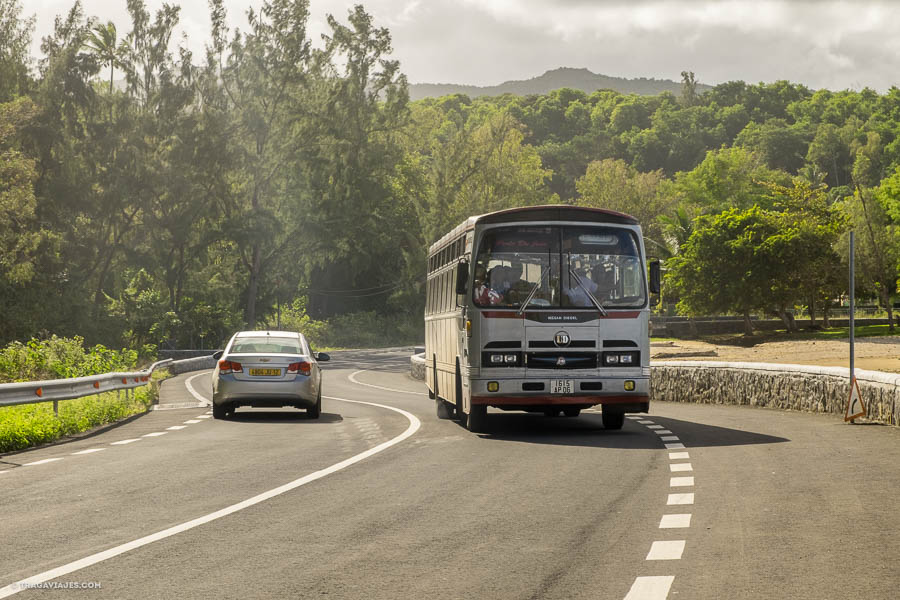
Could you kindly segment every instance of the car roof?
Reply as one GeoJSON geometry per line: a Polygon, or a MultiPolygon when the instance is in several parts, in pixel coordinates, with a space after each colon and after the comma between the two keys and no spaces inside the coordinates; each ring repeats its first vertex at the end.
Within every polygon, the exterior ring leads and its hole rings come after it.
{"type": "Polygon", "coordinates": [[[241,331],[236,333],[234,337],[258,337],[262,336],[285,337],[303,337],[301,333],[290,331],[266,330],[256,330],[254,331],[241,331]]]}

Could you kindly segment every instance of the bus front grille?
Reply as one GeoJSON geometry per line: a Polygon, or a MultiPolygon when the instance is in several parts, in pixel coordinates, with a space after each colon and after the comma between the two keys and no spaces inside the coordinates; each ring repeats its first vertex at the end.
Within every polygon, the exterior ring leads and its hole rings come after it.
{"type": "Polygon", "coordinates": [[[558,369],[562,370],[581,369],[596,369],[598,366],[598,357],[597,353],[586,353],[582,352],[574,353],[550,353],[535,352],[526,354],[526,367],[533,369],[558,369]]]}

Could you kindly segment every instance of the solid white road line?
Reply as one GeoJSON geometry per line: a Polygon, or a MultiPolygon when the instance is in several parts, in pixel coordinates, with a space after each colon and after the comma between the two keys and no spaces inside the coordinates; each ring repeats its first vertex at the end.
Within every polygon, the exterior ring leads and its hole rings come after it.
{"type": "Polygon", "coordinates": [[[654,541],[648,554],[645,560],[677,560],[681,559],[686,543],[684,540],[679,540],[675,541],[654,541]]]}
{"type": "Polygon", "coordinates": [[[128,439],[115,442],[114,442],[109,445],[123,445],[132,443],[140,440],[140,438],[136,438],[134,439],[128,439]]]}
{"type": "Polygon", "coordinates": [[[646,576],[642,577],[637,577],[630,590],[624,600],[665,600],[668,596],[669,591],[674,580],[674,576],[646,576]]]}
{"type": "Polygon", "coordinates": [[[685,445],[682,443],[665,443],[665,448],[670,450],[675,449],[684,449],[685,445]]]}
{"type": "Polygon", "coordinates": [[[38,465],[45,464],[61,460],[63,460],[63,458],[50,458],[46,459],[40,460],[30,463],[28,463],[21,466],[34,466],[38,465]]]}
{"type": "Polygon", "coordinates": [[[167,428],[167,430],[179,430],[183,429],[187,427],[186,425],[175,425],[177,426],[172,426],[167,428]]]}
{"type": "Polygon", "coordinates": [[[694,486],[694,476],[689,476],[687,477],[671,477],[670,482],[670,487],[679,487],[694,486]]]}
{"type": "Polygon", "coordinates": [[[689,472],[693,471],[691,463],[673,463],[669,465],[670,467],[670,472],[689,472]]]}
{"type": "Polygon", "coordinates": [[[669,455],[670,460],[676,460],[689,459],[690,457],[688,452],[670,452],[669,455]]]}
{"type": "Polygon", "coordinates": [[[202,403],[205,405],[210,405],[211,401],[200,394],[196,391],[191,382],[196,378],[204,375],[211,376],[211,371],[205,371],[189,377],[185,381],[185,386],[188,392],[202,403]]]}
{"type": "Polygon", "coordinates": [[[668,494],[667,505],[690,505],[694,504],[694,493],[675,493],[671,494],[668,494]]]}
{"type": "Polygon", "coordinates": [[[688,514],[669,514],[663,515],[659,525],[659,529],[678,528],[686,528],[690,527],[691,517],[692,516],[689,512],[688,514]]]}
{"type": "Polygon", "coordinates": [[[365,372],[365,370],[360,370],[353,373],[349,376],[350,381],[359,385],[396,393],[410,394],[417,395],[427,395],[427,392],[417,392],[402,390],[394,389],[366,383],[364,383],[356,379],[356,375],[360,373],[365,372]]]}
{"type": "Polygon", "coordinates": [[[92,449],[87,449],[85,450],[72,453],[72,455],[81,455],[93,453],[103,451],[107,449],[108,448],[90,448],[92,449]]]}
{"type": "Polygon", "coordinates": [[[145,434],[141,437],[156,437],[164,435],[165,435],[169,432],[163,431],[161,432],[154,432],[146,434],[145,434]]]}
{"type": "Polygon", "coordinates": [[[403,441],[413,435],[421,426],[419,419],[412,414],[401,409],[381,404],[331,397],[326,399],[381,408],[402,414],[409,421],[409,425],[403,433],[366,451],[339,462],[327,468],[317,471],[228,507],[138,539],[24,579],[0,588],[0,598],[5,598],[26,589],[26,584],[38,584],[55,579],[157,541],[167,538],[245,509],[337,472],[379,453],[403,441]]]}

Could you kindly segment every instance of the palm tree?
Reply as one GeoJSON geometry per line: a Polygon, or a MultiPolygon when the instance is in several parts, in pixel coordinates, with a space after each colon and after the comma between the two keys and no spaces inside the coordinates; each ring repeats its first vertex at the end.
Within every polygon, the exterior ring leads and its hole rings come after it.
{"type": "Polygon", "coordinates": [[[111,21],[104,24],[96,24],[88,34],[85,46],[92,51],[103,65],[109,65],[110,69],[110,74],[109,89],[111,95],[113,91],[113,79],[115,66],[120,64],[120,49],[117,43],[117,33],[115,24],[111,21]]]}

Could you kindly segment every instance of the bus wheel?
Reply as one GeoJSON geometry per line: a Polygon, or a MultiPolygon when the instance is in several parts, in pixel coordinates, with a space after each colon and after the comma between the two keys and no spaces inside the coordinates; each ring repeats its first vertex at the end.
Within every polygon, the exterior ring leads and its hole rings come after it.
{"type": "Polygon", "coordinates": [[[436,414],[438,419],[450,419],[452,416],[452,407],[446,402],[440,399],[436,399],[436,414]]]}
{"type": "Polygon", "coordinates": [[[467,426],[469,430],[474,433],[485,433],[487,429],[487,405],[473,405],[470,409],[470,413],[468,416],[468,422],[467,426]]]}
{"type": "Polygon", "coordinates": [[[625,418],[625,414],[622,412],[615,412],[604,410],[602,413],[602,420],[604,428],[610,430],[620,430],[623,426],[625,418]]]}
{"type": "Polygon", "coordinates": [[[563,414],[567,417],[577,417],[580,415],[581,409],[579,408],[567,408],[563,410],[563,414]]]}

